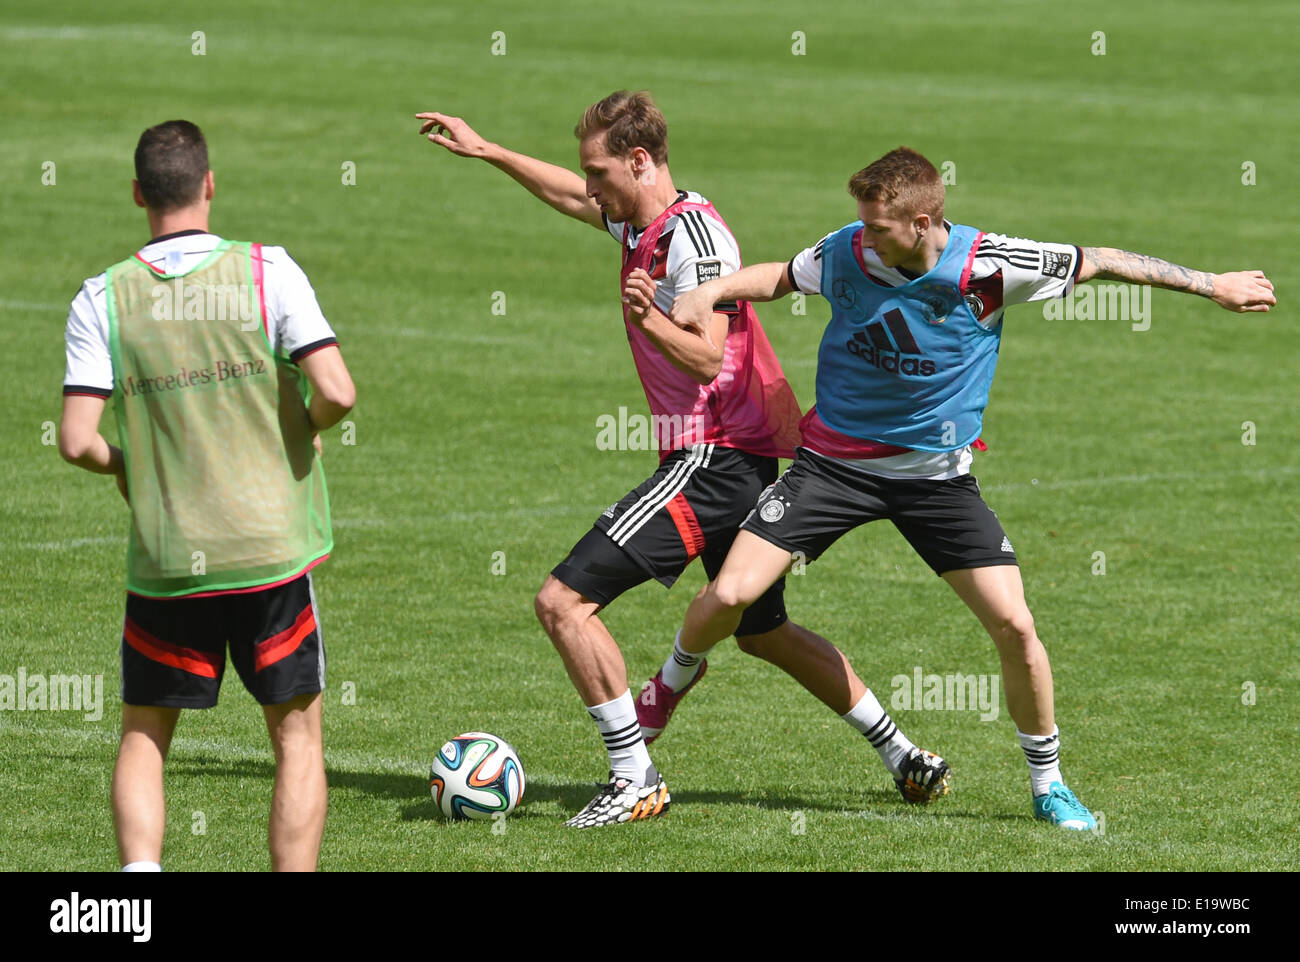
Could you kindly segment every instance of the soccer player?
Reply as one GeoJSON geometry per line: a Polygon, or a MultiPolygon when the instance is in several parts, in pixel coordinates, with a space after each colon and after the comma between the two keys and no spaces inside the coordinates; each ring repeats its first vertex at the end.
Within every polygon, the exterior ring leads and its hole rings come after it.
{"type": "MultiPolygon", "coordinates": [[[[500,169],[556,210],[610,234],[622,246],[623,316],[636,367],[660,433],[661,464],[654,474],[606,511],[544,582],[535,600],[536,612],[604,741],[609,757],[610,781],[567,825],[586,828],[652,817],[666,811],[671,797],[645,746],[662,730],[678,700],[705,671],[704,660],[679,650],[634,704],[621,652],[598,614],[620,594],[652,578],[670,587],[688,563],[699,555],[710,578],[715,575],[749,505],[776,477],[777,457],[793,455],[800,411],[751,305],[729,301],[708,314],[702,334],[674,325],[666,316],[676,295],[741,267],[737,243],[714,208],[701,195],[675,188],[669,169],[666,122],[648,94],[619,91],[589,107],[575,131],[584,176],[485,141],[464,120],[437,112],[420,113],[422,135],[456,155],[482,159],[500,169]]],[[[871,741],[907,801],[925,803],[949,790],[949,768],[939,756],[918,749],[902,734],[834,645],[786,619],[782,579],[776,577],[729,628],[742,650],[780,666],[871,741]]]]}
{"type": "Polygon", "coordinates": [[[332,550],[330,516],[316,433],[337,423],[355,403],[355,387],[306,276],[281,248],[221,239],[207,230],[214,187],[204,136],[192,122],[170,121],[145,130],[135,150],[134,201],[145,208],[152,240],[129,258],[82,284],[67,319],[60,453],[69,462],[94,473],[112,475],[131,509],[122,658],[122,731],[111,791],[119,854],[124,871],[160,871],[165,819],[162,769],[181,709],[215,706],[227,650],[244,685],[262,706],[277,765],[268,826],[274,870],[314,870],[328,804],[320,724],[325,658],[310,570],[332,550]],[[121,448],[109,445],[98,430],[107,399],[114,399],[121,448]]]}
{"type": "Polygon", "coordinates": [[[1110,279],[1199,294],[1233,311],[1267,311],[1275,302],[1272,285],[1259,270],[1212,275],[1121,250],[1038,243],[951,224],[944,219],[944,185],[932,164],[910,148],[898,148],[854,175],[848,184],[859,218],[784,262],[755,265],[681,293],[670,312],[674,321],[703,329],[717,302],[773,300],[794,291],[825,296],[832,316],[820,343],[815,406],[805,420],[802,444],[793,463],[748,515],[716,579],[700,592],[687,611],[678,646],[699,658],[733,629],[743,610],[789,570],[792,551],[814,560],[842,535],[862,524],[888,517],[932,569],[951,585],[992,637],[1000,657],[1007,703],[1029,766],[1034,816],[1068,829],[1093,829],[1096,820],[1065,785],[1060,773],[1050,665],[1026,603],[1013,545],[982,498],[970,468],[996,363],[1005,306],[1069,295],[1077,282],[1110,279]]]}

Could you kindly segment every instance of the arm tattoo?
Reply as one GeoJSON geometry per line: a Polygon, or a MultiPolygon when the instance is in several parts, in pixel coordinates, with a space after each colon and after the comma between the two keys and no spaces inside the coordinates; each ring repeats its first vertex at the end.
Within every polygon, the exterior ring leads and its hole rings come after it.
{"type": "Polygon", "coordinates": [[[1110,248],[1083,248],[1083,255],[1095,271],[1094,279],[1118,280],[1150,285],[1166,289],[1188,292],[1211,298],[1214,290],[1213,274],[1192,270],[1154,257],[1110,248]]]}

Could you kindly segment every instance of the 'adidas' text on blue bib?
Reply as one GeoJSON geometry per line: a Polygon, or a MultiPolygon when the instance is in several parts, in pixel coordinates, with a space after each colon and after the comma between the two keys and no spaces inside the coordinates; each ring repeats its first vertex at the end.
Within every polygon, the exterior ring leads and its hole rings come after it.
{"type": "Polygon", "coordinates": [[[933,270],[897,288],[876,281],[867,275],[854,252],[854,237],[864,226],[859,220],[837,231],[823,246],[821,289],[833,311],[820,345],[816,381],[817,410],[826,425],[848,436],[926,451],[950,451],[962,448],[979,437],[1000,343],[1001,319],[992,329],[981,325],[962,297],[961,284],[982,233],[961,224],[951,228],[947,244],[933,270]]]}

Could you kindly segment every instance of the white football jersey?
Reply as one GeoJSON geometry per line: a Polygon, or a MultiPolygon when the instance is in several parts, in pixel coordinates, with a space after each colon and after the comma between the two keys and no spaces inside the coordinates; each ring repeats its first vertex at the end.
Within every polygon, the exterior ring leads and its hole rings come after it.
{"type": "MultiPolygon", "coordinates": [[[[307,276],[282,247],[263,246],[263,290],[271,349],[295,362],[321,348],[338,342],[323,314],[307,276]]],[[[86,280],[71,303],[66,328],[66,360],[64,394],[82,394],[109,398],[114,389],[104,272],[86,280]]],[[[154,240],[139,251],[139,256],[156,268],[169,274],[183,273],[198,266],[222,240],[212,233],[186,232],[154,240]]]]}
{"type": "MultiPolygon", "coordinates": [[[[727,228],[716,219],[695,210],[689,210],[670,217],[664,226],[657,244],[650,273],[657,285],[654,303],[661,312],[668,315],[675,298],[709,280],[740,270],[741,260],[737,243],[727,228]]],[[[611,236],[621,244],[626,240],[629,248],[636,249],[641,230],[625,222],[613,222],[604,217],[606,227],[611,236]]],[[[696,192],[678,190],[679,200],[705,205],[709,202],[696,192]]],[[[720,313],[735,313],[736,304],[718,304],[715,309],[720,313]]]]}

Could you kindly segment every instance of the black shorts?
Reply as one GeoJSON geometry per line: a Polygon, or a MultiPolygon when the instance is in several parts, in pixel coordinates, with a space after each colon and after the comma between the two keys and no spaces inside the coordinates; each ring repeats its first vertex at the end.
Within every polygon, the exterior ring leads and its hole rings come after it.
{"type": "MultiPolygon", "coordinates": [[[[711,444],[702,444],[670,453],[650,478],[604,512],[551,575],[578,593],[604,606],[624,592],[652,578],[670,588],[687,565],[698,555],[711,582],[717,575],[744,518],[762,490],[777,477],[777,459],[711,444]]],[[[752,635],[773,630],[787,620],[783,598],[784,582],[781,578],[747,609],[735,634],[752,635]]]]}
{"type": "Polygon", "coordinates": [[[989,566],[1018,564],[1014,551],[993,511],[982,501],[976,479],[970,474],[947,480],[914,480],[881,477],[800,447],[796,459],[776,483],[763,494],[741,527],[769,542],[813,561],[841,536],[864,523],[888,518],[935,573],[989,566]]]}
{"type": "Polygon", "coordinates": [[[263,705],[281,704],[299,695],[323,691],[325,659],[310,573],[305,573],[291,582],[258,591],[193,598],[158,599],[128,593],[122,644],[122,697],[125,704],[162,707],[207,708],[215,706],[224,671],[227,642],[233,663],[246,689],[263,705]]]}

